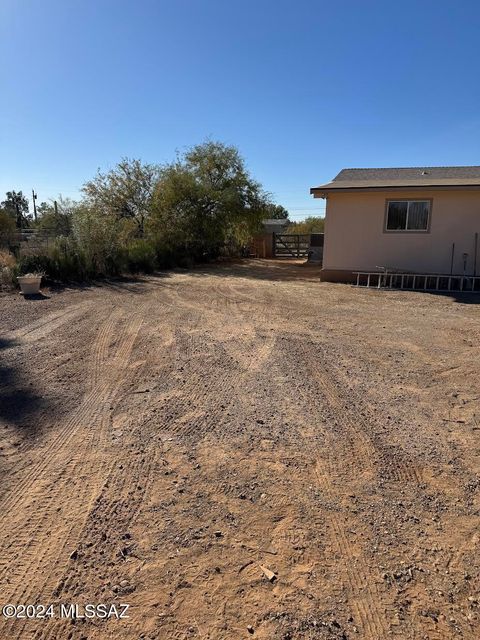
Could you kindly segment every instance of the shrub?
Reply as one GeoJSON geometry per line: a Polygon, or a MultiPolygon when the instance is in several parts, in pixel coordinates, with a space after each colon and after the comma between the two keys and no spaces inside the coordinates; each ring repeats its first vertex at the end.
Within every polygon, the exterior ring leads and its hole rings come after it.
{"type": "Polygon", "coordinates": [[[156,267],[156,252],[151,243],[144,239],[135,239],[130,242],[127,249],[126,266],[128,271],[134,273],[139,272],[150,273],[154,271],[156,267]]]}
{"type": "Polygon", "coordinates": [[[127,219],[119,219],[114,216],[100,212],[88,207],[83,207],[76,212],[73,222],[73,240],[85,262],[86,273],[90,277],[117,275],[121,273],[125,267],[126,252],[125,248],[134,232],[134,223],[127,219]]]}
{"type": "Polygon", "coordinates": [[[64,280],[84,281],[95,274],[88,271],[85,256],[72,238],[57,238],[49,252],[51,263],[51,270],[49,274],[53,279],[64,280]]]}
{"type": "Polygon", "coordinates": [[[15,282],[16,261],[14,256],[9,252],[0,250],[0,287],[5,287],[10,288],[14,286],[15,282]]]}
{"type": "Polygon", "coordinates": [[[0,250],[0,267],[3,268],[7,267],[8,268],[14,268],[16,264],[16,260],[14,256],[8,251],[4,250],[0,250]]]}
{"type": "Polygon", "coordinates": [[[5,211],[0,209],[0,247],[7,247],[12,243],[16,229],[15,220],[5,211]]]}
{"type": "Polygon", "coordinates": [[[51,276],[52,272],[52,261],[48,255],[28,255],[21,257],[17,264],[17,269],[18,275],[23,275],[29,273],[37,273],[35,272],[43,273],[48,276],[51,276]]]}

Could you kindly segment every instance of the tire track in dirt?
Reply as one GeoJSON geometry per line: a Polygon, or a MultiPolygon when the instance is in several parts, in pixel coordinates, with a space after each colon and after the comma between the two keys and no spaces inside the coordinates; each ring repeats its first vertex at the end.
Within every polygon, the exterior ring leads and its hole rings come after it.
{"type": "MultiPolygon", "coordinates": [[[[250,322],[255,326],[254,339],[249,338],[245,341],[238,335],[248,321],[249,306],[243,304],[240,312],[235,298],[228,296],[226,306],[216,305],[215,311],[218,318],[214,321],[219,328],[219,339],[229,338],[224,348],[227,356],[243,350],[241,369],[225,372],[233,384],[218,392],[223,405],[218,414],[218,421],[211,431],[211,437],[204,440],[202,445],[208,457],[215,458],[215,451],[221,449],[225,441],[227,452],[232,445],[232,424],[235,424],[239,450],[248,441],[249,449],[245,454],[245,460],[250,461],[245,470],[241,461],[235,457],[233,444],[232,456],[223,464],[218,465],[206,472],[203,481],[210,501],[236,513],[240,505],[249,505],[249,501],[239,504],[239,498],[246,488],[252,490],[248,478],[259,473],[259,483],[263,481],[269,500],[263,514],[266,522],[270,522],[270,509],[274,508],[276,513],[297,510],[299,502],[306,502],[302,492],[306,483],[311,484],[311,477],[298,479],[300,488],[292,495],[288,487],[284,487],[284,493],[273,494],[275,488],[272,477],[268,472],[268,461],[257,459],[258,452],[256,444],[262,433],[269,434],[270,426],[259,426],[264,420],[257,420],[255,404],[248,401],[249,394],[258,385],[266,385],[271,376],[272,357],[275,351],[276,334],[267,333],[268,329],[261,326],[263,322],[250,322]],[[246,425],[239,428],[238,417],[243,415],[246,425]],[[229,413],[232,408],[238,420],[229,413]],[[228,327],[222,326],[228,322],[228,327]]],[[[294,561],[297,565],[304,561],[305,551],[310,545],[305,542],[311,534],[311,529],[306,528],[302,537],[299,533],[297,523],[292,544],[299,548],[294,553],[294,561]]],[[[245,537],[251,538],[252,550],[243,553],[258,555],[260,549],[254,550],[256,537],[267,539],[273,530],[266,530],[262,536],[262,516],[259,522],[252,522],[245,537]]],[[[292,453],[298,449],[298,437],[290,433],[289,444],[292,453]]],[[[276,393],[283,396],[284,392],[281,388],[275,388],[276,393]]],[[[210,420],[216,421],[217,412],[210,415],[210,420]]],[[[305,471],[311,474],[311,468],[305,464],[305,471]]],[[[241,547],[250,550],[246,541],[241,547]]],[[[298,567],[297,572],[304,573],[303,567],[298,567]]],[[[299,465],[293,465],[297,474],[299,465]]],[[[271,451],[275,451],[273,439],[271,451]]],[[[292,459],[287,457],[285,461],[289,463],[292,459]]],[[[213,387],[209,394],[216,393],[213,387]]],[[[301,462],[306,462],[300,454],[301,462]]],[[[259,555],[257,562],[263,560],[259,555]]],[[[251,510],[258,510],[258,505],[251,510]]],[[[278,444],[278,433],[275,437],[278,444]]],[[[277,457],[273,453],[272,460],[277,457]]],[[[318,553],[314,553],[316,561],[318,553]]]]}
{"type": "MultiPolygon", "coordinates": [[[[355,596],[354,606],[356,618],[369,638],[376,640],[384,640],[389,631],[385,609],[380,604],[383,598],[374,583],[377,576],[373,575],[365,561],[356,554],[350,543],[343,523],[335,512],[331,511],[328,515],[329,528],[332,532],[331,541],[334,549],[340,560],[351,591],[355,596]]],[[[357,416],[351,415],[351,409],[343,401],[329,375],[322,375],[311,360],[311,351],[300,342],[300,356],[294,360],[302,362],[321,389],[322,394],[336,415],[340,416],[348,441],[347,459],[344,464],[355,462],[355,466],[361,466],[363,472],[367,471],[371,476],[375,475],[374,463],[376,455],[376,449],[372,442],[362,429],[357,426],[357,416]]],[[[337,496],[331,484],[332,470],[320,468],[325,463],[318,458],[315,471],[319,486],[328,500],[335,504],[337,496]]],[[[226,293],[218,286],[215,290],[235,304],[238,299],[226,293]]],[[[241,312],[248,313],[248,306],[242,306],[241,312]]],[[[241,300],[247,305],[251,301],[241,300]]],[[[270,349],[270,351],[275,343],[273,339],[270,349]]],[[[225,484],[221,488],[225,489],[225,484]]]]}
{"type": "MultiPolygon", "coordinates": [[[[8,491],[0,501],[0,508],[4,513],[4,517],[0,519],[0,526],[8,516],[8,512],[12,507],[28,490],[32,486],[37,483],[43,472],[51,466],[52,462],[59,454],[61,447],[65,446],[72,441],[80,427],[89,421],[94,422],[97,417],[97,412],[101,407],[97,401],[105,401],[106,385],[102,383],[91,389],[85,396],[77,409],[65,420],[63,425],[57,431],[54,437],[48,441],[44,447],[44,454],[37,456],[41,459],[35,464],[29,464],[28,472],[24,474],[21,480],[13,483],[13,490],[9,495],[8,491]]],[[[98,377],[99,359],[99,353],[104,351],[104,342],[112,338],[115,324],[120,316],[114,316],[105,322],[94,343],[92,350],[93,367],[92,378],[98,377]]]]}
{"type": "Polygon", "coordinates": [[[25,343],[35,342],[42,338],[46,337],[54,331],[59,329],[68,322],[85,313],[93,306],[94,301],[87,301],[72,306],[61,312],[54,312],[35,321],[19,329],[9,332],[4,336],[7,340],[18,341],[25,343]]]}
{"type": "Polygon", "coordinates": [[[376,448],[365,431],[365,425],[357,412],[352,411],[351,403],[344,402],[337,379],[333,377],[331,369],[326,364],[325,356],[321,361],[312,362],[312,351],[303,343],[298,343],[303,353],[303,358],[304,365],[311,377],[320,388],[323,395],[335,414],[340,417],[342,426],[345,430],[345,434],[348,439],[350,461],[357,460],[357,466],[366,469],[373,468],[376,462],[376,448]]]}
{"type": "Polygon", "coordinates": [[[363,469],[366,465],[372,467],[372,472],[389,480],[400,483],[405,482],[417,485],[423,482],[422,469],[403,452],[395,447],[381,443],[378,438],[372,439],[368,434],[374,424],[378,421],[378,417],[373,414],[367,402],[361,400],[351,389],[347,389],[346,383],[342,380],[343,376],[327,358],[325,346],[316,341],[311,341],[309,349],[303,348],[303,355],[311,376],[320,386],[323,393],[336,414],[342,417],[342,426],[347,428],[346,436],[348,439],[352,462],[363,469]],[[314,352],[316,360],[312,363],[310,353],[314,352]]]}
{"type": "MultiPolygon", "coordinates": [[[[164,429],[187,438],[193,438],[198,441],[211,431],[218,429],[218,417],[226,409],[228,401],[226,399],[231,391],[235,380],[239,381],[242,374],[240,368],[233,367],[225,371],[219,380],[212,376],[205,375],[205,357],[188,355],[194,353],[194,342],[192,336],[179,331],[176,338],[177,348],[182,350],[186,358],[184,367],[187,367],[185,372],[189,379],[187,388],[189,393],[174,397],[169,406],[169,415],[164,422],[164,429]]],[[[206,361],[217,362],[226,357],[226,352],[222,347],[221,343],[213,343],[210,348],[206,361]]]]}
{"type": "MultiPolygon", "coordinates": [[[[374,439],[366,433],[374,428],[380,418],[372,413],[367,400],[363,402],[347,383],[342,381],[343,375],[332,362],[328,361],[325,348],[315,343],[316,350],[310,349],[315,355],[310,366],[311,378],[318,384],[334,411],[334,415],[343,416],[340,420],[341,426],[353,431],[353,440],[332,442],[331,449],[339,452],[345,443],[353,456],[345,454],[345,460],[360,475],[370,460],[371,467],[370,476],[376,482],[380,479],[389,481],[398,487],[390,486],[400,492],[399,497],[404,496],[404,486],[411,484],[411,490],[423,492],[425,480],[424,471],[426,467],[411,459],[400,447],[384,442],[381,435],[375,434],[374,439]],[[354,456],[359,455],[359,450],[351,447],[360,441],[361,458],[357,461],[354,456]],[[359,432],[364,431],[365,437],[358,438],[359,432]]],[[[342,519],[336,514],[331,514],[336,534],[333,540],[333,545],[342,561],[352,592],[359,594],[361,600],[354,606],[363,627],[372,638],[383,640],[385,632],[378,623],[383,621],[391,625],[389,633],[398,633],[395,628],[399,623],[394,601],[383,604],[383,609],[372,610],[372,603],[382,604],[382,596],[375,585],[375,578],[366,562],[350,554],[346,544],[350,527],[342,524],[342,519]],[[368,587],[362,586],[369,575],[374,578],[368,582],[368,587]],[[352,575],[352,566],[359,571],[359,575],[352,575]],[[339,539],[339,531],[343,531],[344,537],[339,539]],[[350,557],[352,561],[344,561],[350,557]],[[368,594],[367,603],[364,598],[368,594]]],[[[333,499],[338,486],[329,484],[328,479],[333,477],[338,479],[338,471],[328,468],[319,472],[319,481],[324,492],[333,499]]],[[[462,563],[459,555],[455,555],[451,569],[456,571],[462,563]]],[[[441,639],[441,631],[429,630],[429,637],[441,639]]],[[[308,352],[303,354],[308,363],[308,352]]],[[[320,465],[325,467],[325,462],[321,461],[320,465]]]]}
{"type": "Polygon", "coordinates": [[[212,347],[197,353],[196,348],[198,340],[196,336],[203,335],[200,325],[205,315],[209,315],[210,311],[203,305],[196,305],[185,300],[176,288],[169,291],[173,299],[171,305],[182,318],[182,323],[177,322],[181,327],[176,326],[174,330],[174,342],[172,348],[172,357],[175,364],[175,370],[177,379],[185,376],[186,385],[184,393],[179,393],[177,388],[167,395],[168,413],[163,416],[162,428],[165,432],[181,434],[184,438],[194,436],[201,438],[205,433],[206,425],[203,419],[205,412],[204,408],[209,395],[212,380],[210,376],[205,375],[204,358],[212,356],[212,347]],[[201,407],[197,412],[193,407],[201,407]],[[199,418],[198,422],[191,417],[199,418]]]}
{"type": "MultiPolygon", "coordinates": [[[[84,455],[98,444],[99,433],[109,422],[109,408],[124,380],[126,364],[142,323],[142,318],[135,317],[130,323],[126,323],[113,356],[105,362],[109,370],[110,384],[104,383],[91,391],[81,406],[67,422],[52,454],[35,469],[34,487],[28,488],[29,477],[25,483],[22,494],[17,491],[9,498],[12,505],[22,499],[23,491],[33,496],[31,502],[27,497],[23,504],[25,513],[29,513],[29,505],[33,507],[35,516],[28,516],[26,521],[21,517],[9,525],[9,538],[3,548],[1,577],[8,573],[8,599],[31,600],[33,589],[38,585],[36,580],[25,580],[27,575],[38,575],[41,566],[44,577],[43,591],[52,574],[52,566],[58,571],[58,559],[68,543],[75,539],[74,530],[80,526],[90,509],[88,504],[103,469],[101,458],[91,461],[84,455]],[[83,447],[68,458],[68,449],[74,436],[82,428],[83,447]],[[65,541],[61,548],[55,547],[56,537],[51,527],[51,520],[57,522],[59,538],[65,541]],[[68,459],[67,465],[57,472],[54,460],[66,455],[68,459]],[[67,505],[60,523],[58,513],[53,507],[57,504],[67,505]],[[80,487],[72,485],[70,478],[80,478],[80,487]],[[70,523],[66,532],[61,530],[65,522],[70,523]]],[[[107,319],[107,328],[103,327],[93,348],[93,362],[96,369],[100,366],[101,354],[106,354],[106,345],[118,318],[107,319]]]]}
{"type": "Polygon", "coordinates": [[[263,290],[257,291],[257,296],[250,296],[238,292],[238,285],[234,284],[225,278],[222,282],[216,282],[213,288],[213,292],[225,299],[229,304],[229,309],[234,309],[237,320],[243,319],[242,326],[246,320],[254,321],[256,325],[265,324],[267,321],[268,307],[263,298],[263,290]]]}
{"type": "MultiPolygon", "coordinates": [[[[370,440],[376,452],[377,462],[377,467],[383,478],[398,483],[412,483],[419,486],[425,480],[422,466],[411,458],[400,448],[384,442],[379,437],[370,440]]],[[[346,397],[344,401],[339,395],[341,402],[358,407],[357,415],[360,428],[364,433],[373,425],[378,424],[379,418],[372,410],[368,401],[368,395],[361,398],[350,387],[349,382],[344,371],[332,362],[328,364],[329,378],[336,381],[334,389],[343,389],[342,395],[346,397]]],[[[325,348],[321,346],[321,361],[325,362],[327,358],[325,348]]],[[[316,348],[321,345],[315,343],[316,348]]]]}
{"type": "Polygon", "coordinates": [[[446,565],[448,570],[456,571],[460,569],[464,556],[469,552],[473,555],[474,553],[478,553],[480,538],[480,533],[477,525],[474,530],[470,532],[467,538],[451,555],[446,565]]]}
{"type": "Polygon", "coordinates": [[[69,443],[75,435],[77,430],[88,420],[94,420],[96,416],[94,411],[92,416],[92,407],[101,395],[101,390],[97,388],[93,390],[84,397],[80,405],[65,421],[60,431],[48,445],[43,447],[45,452],[36,463],[29,464],[27,472],[19,482],[11,482],[13,488],[10,492],[6,491],[0,505],[3,515],[0,519],[0,526],[5,522],[10,519],[10,515],[9,511],[22,500],[29,490],[37,485],[39,479],[50,467],[53,461],[57,456],[60,448],[69,443]]]}
{"type": "Polygon", "coordinates": [[[244,315],[238,312],[236,303],[230,304],[225,308],[214,307],[205,296],[197,297],[189,295],[189,290],[181,293],[175,289],[176,308],[188,312],[190,328],[177,329],[176,342],[177,347],[176,362],[183,363],[181,367],[189,377],[188,393],[175,398],[170,405],[170,416],[164,421],[164,428],[187,438],[193,438],[197,441],[213,430],[221,437],[219,428],[229,407],[240,400],[234,389],[241,387],[241,380],[250,371],[261,367],[268,357],[273,347],[274,339],[266,340],[259,347],[256,331],[252,328],[255,338],[252,345],[246,344],[238,338],[237,324],[245,325],[244,315]],[[238,358],[239,366],[230,366],[223,369],[223,374],[220,379],[205,374],[205,358],[212,359],[216,362],[228,362],[229,358],[238,358]],[[204,316],[208,317],[211,325],[208,330],[209,340],[208,352],[199,352],[195,347],[205,343],[205,332],[200,326],[204,316]]]}
{"type": "MultiPolygon", "coordinates": [[[[6,351],[21,347],[29,347],[37,344],[40,339],[48,337],[53,332],[62,328],[70,321],[76,320],[81,316],[86,314],[94,303],[87,301],[69,307],[61,312],[56,311],[41,317],[41,318],[18,329],[6,333],[1,337],[5,342],[4,348],[6,351]]],[[[0,390],[10,389],[11,383],[8,381],[0,381],[0,390]]]]}
{"type": "MultiPolygon", "coordinates": [[[[123,561],[122,552],[117,551],[123,546],[129,549],[134,541],[125,537],[143,507],[152,486],[155,475],[159,473],[162,462],[156,433],[151,434],[143,429],[148,412],[146,407],[130,421],[137,425],[137,430],[131,426],[123,431],[124,436],[118,445],[110,444],[115,457],[115,446],[132,453],[127,458],[119,456],[123,464],[116,461],[112,463],[103,484],[94,500],[81,532],[77,536],[78,557],[62,575],[57,577],[57,585],[53,592],[53,597],[62,601],[75,599],[78,594],[78,590],[89,584],[89,576],[104,571],[105,563],[122,567],[123,561]],[[142,430],[138,430],[142,424],[142,430]]],[[[45,640],[63,637],[66,621],[51,620],[37,629],[34,638],[45,640]]],[[[157,348],[166,347],[171,354],[175,350],[176,344],[171,338],[171,331],[164,331],[165,336],[157,348]]],[[[159,353],[151,350],[151,342],[147,337],[143,339],[149,347],[147,359],[141,368],[148,369],[148,362],[154,364],[159,353]]],[[[104,597],[96,594],[93,600],[104,597]]],[[[122,581],[119,576],[117,582],[122,581]]]]}
{"type": "MultiPolygon", "coordinates": [[[[125,538],[144,504],[153,484],[154,475],[157,471],[158,449],[151,447],[135,457],[132,463],[120,469],[118,464],[113,465],[97,497],[82,530],[77,537],[78,560],[71,562],[71,567],[58,576],[56,586],[53,591],[53,600],[64,601],[72,601],[78,594],[78,590],[89,584],[89,578],[92,573],[97,574],[103,571],[106,562],[119,566],[117,583],[121,581],[124,559],[122,552],[122,544],[125,550],[135,546],[135,540],[125,538]],[[83,560],[89,560],[85,564],[81,564],[83,560]]],[[[63,638],[63,631],[68,621],[53,620],[47,622],[37,629],[34,639],[63,638]]],[[[112,594],[111,600],[116,596],[112,594]]]]}
{"type": "MultiPolygon", "coordinates": [[[[329,430],[325,431],[327,442],[321,455],[317,454],[314,469],[317,484],[327,502],[333,505],[339,504],[342,490],[340,486],[332,483],[332,477],[338,477],[339,468],[357,476],[357,480],[376,477],[376,450],[369,438],[357,424],[357,417],[349,406],[343,401],[337,380],[333,377],[324,359],[316,359],[318,353],[314,351],[308,341],[290,339],[288,343],[289,351],[293,349],[299,361],[303,362],[304,370],[321,393],[315,402],[321,402],[322,397],[339,421],[340,432],[336,434],[329,430]],[[335,460],[331,459],[329,452],[335,452],[335,460]]],[[[325,515],[330,542],[352,595],[352,606],[357,620],[365,635],[370,640],[384,640],[389,633],[391,616],[386,615],[387,604],[383,602],[383,596],[375,585],[379,577],[369,567],[363,558],[350,543],[346,515],[342,517],[334,508],[325,510],[325,515]]],[[[305,434],[307,442],[312,439],[308,430],[305,434]]],[[[312,399],[304,398],[305,403],[312,399]]]]}
{"type": "MultiPolygon", "coordinates": [[[[72,439],[75,435],[76,431],[82,427],[86,427],[82,434],[83,442],[87,451],[93,445],[102,422],[101,414],[107,410],[116,393],[116,388],[110,390],[102,389],[96,389],[96,397],[94,402],[90,395],[87,407],[83,406],[80,412],[75,415],[69,423],[72,429],[62,444],[58,442],[54,453],[46,462],[41,469],[36,469],[35,473],[34,486],[24,487],[22,493],[34,495],[35,510],[39,510],[38,499],[43,499],[42,510],[44,519],[49,513],[49,505],[54,503],[66,490],[65,483],[69,483],[69,478],[82,475],[83,453],[76,452],[69,458],[66,466],[56,472],[55,458],[62,458],[65,454],[65,448],[69,447],[72,439]]],[[[36,519],[28,521],[27,528],[21,519],[16,525],[11,525],[10,533],[14,534],[19,527],[23,530],[23,536],[38,540],[31,535],[32,524],[36,531],[36,519]]],[[[85,487],[85,483],[82,483],[81,492],[85,487]]],[[[77,494],[77,500],[82,496],[77,494]]],[[[126,344],[132,341],[127,339],[126,344]]],[[[120,356],[125,354],[120,352],[120,356]]],[[[26,506],[28,511],[28,501],[26,506]]]]}
{"type": "MultiPolygon", "coordinates": [[[[234,352],[236,356],[243,359],[246,370],[251,374],[261,370],[266,362],[271,356],[276,343],[276,336],[273,330],[268,331],[267,307],[262,299],[239,295],[236,286],[228,281],[215,284],[214,292],[228,301],[228,313],[235,321],[239,328],[245,329],[246,323],[250,325],[252,334],[251,345],[246,341],[237,340],[238,345],[234,352]],[[263,325],[263,332],[258,331],[263,325]]],[[[238,331],[233,331],[233,336],[237,337],[238,331]]]]}
{"type": "MultiPolygon", "coordinates": [[[[329,525],[333,534],[330,538],[333,547],[342,565],[343,575],[347,577],[348,584],[353,596],[353,605],[355,612],[355,616],[366,633],[366,637],[373,640],[384,640],[390,630],[385,613],[385,608],[382,604],[382,596],[375,585],[375,576],[362,558],[357,554],[352,546],[346,533],[347,528],[340,518],[334,511],[330,511],[327,516],[329,525]]],[[[331,481],[331,470],[326,468],[323,460],[318,459],[316,464],[315,471],[319,487],[330,502],[335,502],[339,495],[334,491],[331,481]]]]}
{"type": "Polygon", "coordinates": [[[122,311],[118,308],[114,308],[110,313],[107,321],[102,326],[98,333],[92,349],[92,365],[91,382],[93,389],[100,383],[99,379],[102,372],[102,367],[107,358],[109,348],[114,332],[115,326],[119,323],[123,316],[122,311]]]}

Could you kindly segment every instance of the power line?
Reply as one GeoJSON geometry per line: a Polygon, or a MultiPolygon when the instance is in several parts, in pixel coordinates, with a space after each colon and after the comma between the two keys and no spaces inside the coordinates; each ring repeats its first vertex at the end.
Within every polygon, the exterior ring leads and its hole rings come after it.
{"type": "Polygon", "coordinates": [[[301,220],[307,218],[316,217],[320,218],[324,218],[326,216],[310,216],[304,215],[306,216],[300,215],[297,215],[293,216],[289,216],[288,218],[292,220],[296,220],[294,219],[301,220]]]}

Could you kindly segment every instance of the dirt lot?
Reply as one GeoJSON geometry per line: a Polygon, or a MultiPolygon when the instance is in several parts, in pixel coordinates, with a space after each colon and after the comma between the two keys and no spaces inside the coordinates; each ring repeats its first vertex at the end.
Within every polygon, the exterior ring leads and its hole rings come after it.
{"type": "Polygon", "coordinates": [[[479,309],[474,300],[410,292],[383,292],[318,282],[318,270],[299,264],[256,261],[168,274],[88,288],[45,293],[45,299],[25,301],[18,294],[1,296],[0,427],[0,604],[55,604],[55,618],[28,621],[0,619],[0,638],[71,639],[305,639],[432,640],[479,637],[480,577],[480,412],[479,309]],[[59,603],[130,603],[129,620],[67,620],[58,618],[59,603]]]}

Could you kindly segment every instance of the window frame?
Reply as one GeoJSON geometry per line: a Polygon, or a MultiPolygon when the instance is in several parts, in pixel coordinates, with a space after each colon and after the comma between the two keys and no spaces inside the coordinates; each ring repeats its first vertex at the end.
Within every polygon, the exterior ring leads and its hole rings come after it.
{"type": "MultiPolygon", "coordinates": [[[[387,198],[385,201],[385,208],[384,219],[383,232],[389,234],[416,234],[420,233],[421,234],[430,233],[431,221],[433,206],[433,198],[387,198]],[[428,220],[426,229],[387,229],[389,202],[428,202],[429,204],[428,220]]],[[[407,208],[407,217],[406,221],[408,225],[408,205],[407,208]]]]}

